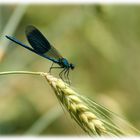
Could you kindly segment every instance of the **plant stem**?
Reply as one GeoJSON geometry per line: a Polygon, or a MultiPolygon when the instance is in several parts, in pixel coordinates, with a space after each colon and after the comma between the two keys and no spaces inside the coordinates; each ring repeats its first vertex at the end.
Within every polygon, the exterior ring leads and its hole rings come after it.
{"type": "Polygon", "coordinates": [[[42,72],[38,72],[24,71],[8,71],[4,72],[0,72],[0,75],[4,75],[13,74],[25,74],[38,75],[42,75],[44,73],[42,72]]]}

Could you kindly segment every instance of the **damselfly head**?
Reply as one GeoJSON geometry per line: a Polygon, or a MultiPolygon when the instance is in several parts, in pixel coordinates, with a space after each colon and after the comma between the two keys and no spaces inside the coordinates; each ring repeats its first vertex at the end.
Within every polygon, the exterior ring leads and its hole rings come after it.
{"type": "Polygon", "coordinates": [[[73,70],[75,68],[74,64],[70,63],[70,68],[73,70]]]}

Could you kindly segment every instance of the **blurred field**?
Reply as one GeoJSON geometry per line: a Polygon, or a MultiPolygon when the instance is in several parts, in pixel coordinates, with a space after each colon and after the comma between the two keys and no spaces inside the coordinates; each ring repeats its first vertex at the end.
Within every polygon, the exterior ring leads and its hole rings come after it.
{"type": "MultiPolygon", "coordinates": [[[[48,71],[51,64],[51,62],[32,53],[15,44],[10,42],[4,38],[5,34],[12,35],[28,45],[24,32],[27,25],[31,24],[37,27],[59,51],[59,52],[71,62],[75,64],[76,68],[70,72],[70,78],[72,82],[72,86],[82,94],[92,99],[116,113],[122,115],[137,128],[140,129],[140,73],[140,9],[140,5],[58,5],[28,5],[22,15],[15,15],[14,17],[19,18],[19,22],[15,28],[15,20],[11,21],[11,24],[7,26],[9,20],[17,6],[18,5],[0,5],[0,34],[3,38],[0,38],[0,71],[20,70],[39,71],[48,71]],[[10,29],[15,29],[9,33],[5,28],[10,29]]],[[[48,83],[42,78],[38,76],[20,75],[9,75],[0,77],[0,135],[13,134],[31,134],[54,135],[82,135],[84,133],[77,125],[74,121],[72,121],[68,114],[63,112],[59,103],[48,83]],[[48,126],[46,121],[49,116],[49,111],[57,106],[58,114],[54,111],[51,115],[55,118],[48,123],[48,126]],[[40,130],[33,130],[34,126],[39,124],[39,120],[44,122],[40,125],[40,130]],[[45,115],[46,120],[41,117],[45,115]]],[[[54,70],[53,74],[57,76],[59,71],[60,70],[54,70]]],[[[22,5],[20,9],[23,7],[26,5],[22,5]]]]}

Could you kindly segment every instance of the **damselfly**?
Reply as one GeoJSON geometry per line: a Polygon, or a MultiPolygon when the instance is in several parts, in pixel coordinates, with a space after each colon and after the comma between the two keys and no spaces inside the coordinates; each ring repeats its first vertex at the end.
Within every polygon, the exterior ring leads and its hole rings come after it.
{"type": "Polygon", "coordinates": [[[69,70],[71,69],[73,70],[75,66],[71,63],[69,63],[67,59],[62,57],[59,53],[49,42],[37,28],[31,25],[30,25],[26,27],[25,33],[28,41],[32,47],[32,48],[24,44],[16,39],[16,38],[9,36],[6,35],[7,38],[23,47],[43,57],[49,59],[47,60],[51,60],[53,62],[49,70],[50,74],[53,68],[60,68],[64,69],[59,73],[60,78],[63,80],[64,80],[63,77],[64,75],[64,78],[68,80],[69,84],[70,83],[69,76],[69,70]],[[59,67],[53,67],[54,62],[55,63],[59,65],[59,67]]]}

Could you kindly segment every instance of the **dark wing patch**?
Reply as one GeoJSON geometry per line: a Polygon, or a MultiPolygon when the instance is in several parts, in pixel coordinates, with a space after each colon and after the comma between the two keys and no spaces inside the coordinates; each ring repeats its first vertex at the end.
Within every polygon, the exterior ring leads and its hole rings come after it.
{"type": "Polygon", "coordinates": [[[62,58],[62,57],[58,52],[49,42],[38,29],[31,25],[30,25],[28,26],[27,27],[25,31],[26,35],[26,36],[30,44],[33,48],[33,49],[39,53],[39,54],[43,54],[47,56],[48,57],[49,57],[57,59],[62,58]]]}

